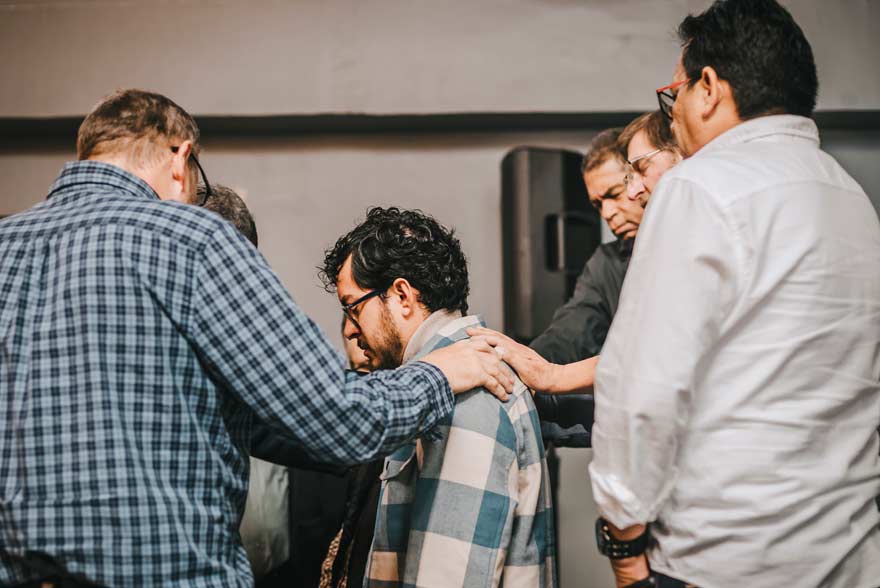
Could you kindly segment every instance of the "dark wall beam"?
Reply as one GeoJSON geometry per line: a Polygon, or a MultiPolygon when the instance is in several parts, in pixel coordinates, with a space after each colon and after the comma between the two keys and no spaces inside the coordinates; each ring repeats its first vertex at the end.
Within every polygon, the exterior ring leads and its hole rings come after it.
{"type": "MultiPolygon", "coordinates": [[[[344,134],[427,133],[431,134],[578,130],[595,130],[615,126],[623,126],[640,113],[634,112],[610,112],[596,113],[574,112],[512,112],[508,113],[461,113],[410,115],[333,114],[258,116],[196,116],[204,138],[212,140],[235,137],[289,136],[295,134],[325,135],[344,134]]],[[[16,146],[33,148],[42,144],[69,143],[75,136],[82,117],[34,118],[0,118],[0,151],[8,152],[16,150],[16,146]]],[[[818,111],[815,116],[821,130],[880,130],[880,110],[852,111],[818,111]]]]}

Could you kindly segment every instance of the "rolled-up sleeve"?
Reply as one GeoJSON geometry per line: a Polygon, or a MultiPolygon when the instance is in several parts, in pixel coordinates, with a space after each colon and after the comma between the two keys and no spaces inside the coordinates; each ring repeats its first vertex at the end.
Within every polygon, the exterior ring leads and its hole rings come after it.
{"type": "Polygon", "coordinates": [[[678,177],[664,178],[647,208],[621,296],[620,305],[603,350],[596,376],[595,392],[594,457],[590,469],[594,496],[602,516],[620,528],[653,522],[675,482],[677,457],[698,387],[702,362],[710,361],[735,298],[745,256],[737,224],[725,209],[702,187],[678,177]]]}
{"type": "Polygon", "coordinates": [[[289,433],[309,454],[322,461],[338,463],[366,462],[388,453],[401,444],[432,427],[453,410],[453,393],[443,373],[434,366],[420,361],[398,369],[361,376],[346,370],[343,361],[317,326],[298,307],[260,254],[230,228],[218,231],[199,260],[190,339],[212,376],[267,423],[289,433]]]}

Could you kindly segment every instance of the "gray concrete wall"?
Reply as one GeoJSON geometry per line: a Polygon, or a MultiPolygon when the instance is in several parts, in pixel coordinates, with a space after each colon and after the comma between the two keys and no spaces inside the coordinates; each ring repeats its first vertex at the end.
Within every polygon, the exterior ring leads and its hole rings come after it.
{"type": "MultiPolygon", "coordinates": [[[[711,3],[707,0],[312,0],[285,1],[275,0],[0,0],[0,80],[0,116],[48,116],[85,114],[106,92],[118,87],[144,87],[168,94],[194,114],[291,114],[329,112],[392,113],[645,110],[656,105],[653,89],[670,81],[678,50],[673,31],[686,12],[699,12],[711,3]]],[[[824,109],[880,108],[880,77],[877,73],[880,39],[874,30],[880,19],[880,3],[870,0],[790,0],[785,2],[807,33],[816,53],[822,87],[819,106],[824,109]]]]}
{"type": "MultiPolygon", "coordinates": [[[[338,342],[339,303],[320,288],[315,269],[321,260],[324,249],[332,245],[336,238],[352,227],[371,205],[394,205],[423,209],[456,229],[469,258],[472,287],[471,309],[484,315],[490,326],[502,327],[500,196],[500,161],[508,149],[520,144],[559,146],[582,149],[591,136],[587,133],[479,134],[421,136],[389,135],[366,137],[341,137],[207,142],[201,161],[211,182],[224,183],[244,192],[257,220],[262,251],[303,308],[338,342]]],[[[0,153],[0,214],[9,214],[39,201],[65,160],[73,159],[73,151],[44,154],[0,153]]]]}

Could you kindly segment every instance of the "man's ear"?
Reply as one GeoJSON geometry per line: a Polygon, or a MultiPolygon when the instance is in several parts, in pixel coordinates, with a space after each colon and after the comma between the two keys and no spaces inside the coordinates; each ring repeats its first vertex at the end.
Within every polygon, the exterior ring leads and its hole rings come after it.
{"type": "Polygon", "coordinates": [[[418,291],[404,278],[397,278],[393,283],[390,289],[390,296],[395,298],[400,306],[402,315],[407,319],[418,310],[418,291]]]}
{"type": "Polygon", "coordinates": [[[719,78],[716,71],[711,66],[707,66],[702,69],[700,79],[696,85],[699,90],[702,102],[702,117],[704,120],[712,117],[719,108],[725,98],[730,98],[730,86],[719,78]]]}
{"type": "Polygon", "coordinates": [[[186,140],[181,142],[176,151],[172,153],[171,168],[170,170],[175,189],[180,194],[173,199],[188,203],[191,199],[191,193],[194,193],[194,186],[190,185],[192,176],[190,174],[189,163],[189,159],[192,152],[193,145],[191,140],[186,140]]]}

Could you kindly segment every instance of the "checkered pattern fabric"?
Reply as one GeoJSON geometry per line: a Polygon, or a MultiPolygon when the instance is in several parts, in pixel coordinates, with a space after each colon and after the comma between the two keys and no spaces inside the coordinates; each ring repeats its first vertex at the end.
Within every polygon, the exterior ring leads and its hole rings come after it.
{"type": "Polygon", "coordinates": [[[424,363],[363,377],[345,371],[343,359],[295,304],[258,252],[220,217],[196,207],[161,201],[146,183],[116,167],[96,162],[77,162],[66,166],[44,203],[0,222],[0,559],[0,586],[28,579],[25,552],[38,551],[106,586],[250,586],[254,582],[237,531],[247,489],[247,457],[243,455],[254,417],[291,434],[317,459],[346,463],[368,461],[401,445],[452,412],[452,393],[441,371],[424,363]]]}
{"type": "MultiPolygon", "coordinates": [[[[439,425],[440,440],[436,442],[422,438],[394,452],[386,462],[375,535],[365,585],[369,588],[472,588],[492,586],[555,587],[555,563],[554,526],[548,472],[540,431],[540,423],[529,391],[519,380],[510,401],[502,403],[482,389],[458,395],[453,413],[439,425]]],[[[478,318],[470,315],[445,324],[424,346],[420,355],[466,337],[465,329],[481,324],[478,318]]]]}

